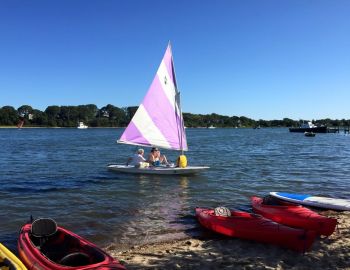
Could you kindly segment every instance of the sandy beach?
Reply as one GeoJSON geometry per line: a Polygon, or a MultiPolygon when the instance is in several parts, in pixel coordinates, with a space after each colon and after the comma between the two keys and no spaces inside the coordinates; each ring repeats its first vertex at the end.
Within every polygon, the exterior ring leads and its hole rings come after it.
{"type": "Polygon", "coordinates": [[[209,237],[209,239],[204,239],[192,238],[164,243],[160,243],[141,246],[135,246],[128,250],[120,252],[117,251],[111,246],[106,249],[110,254],[118,259],[129,269],[350,269],[350,212],[343,212],[323,211],[322,214],[330,217],[334,217],[338,219],[338,228],[330,237],[326,238],[321,237],[316,240],[309,252],[302,254],[275,246],[262,244],[251,241],[242,240],[218,236],[209,237]]]}

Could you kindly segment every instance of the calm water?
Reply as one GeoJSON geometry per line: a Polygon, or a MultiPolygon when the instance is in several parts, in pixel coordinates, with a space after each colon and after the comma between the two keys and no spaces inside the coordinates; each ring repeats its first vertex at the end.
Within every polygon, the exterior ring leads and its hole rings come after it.
{"type": "MultiPolygon", "coordinates": [[[[306,137],[302,134],[289,133],[287,129],[186,129],[190,151],[186,154],[191,165],[208,165],[212,167],[209,171],[197,176],[188,177],[170,176],[165,177],[128,175],[109,172],[106,168],[106,164],[117,161],[123,162],[137,149],[132,146],[116,144],[116,140],[121,135],[122,129],[89,129],[85,130],[71,129],[0,129],[0,218],[0,241],[14,248],[20,227],[31,217],[52,217],[61,225],[87,238],[103,247],[113,243],[120,248],[172,238],[180,238],[200,230],[194,218],[194,207],[199,206],[213,207],[223,205],[228,207],[250,210],[249,197],[253,195],[265,195],[270,191],[285,191],[346,198],[350,198],[350,137],[342,134],[318,134],[313,138],[306,137]]],[[[163,151],[174,162],[177,153],[163,151]]]]}

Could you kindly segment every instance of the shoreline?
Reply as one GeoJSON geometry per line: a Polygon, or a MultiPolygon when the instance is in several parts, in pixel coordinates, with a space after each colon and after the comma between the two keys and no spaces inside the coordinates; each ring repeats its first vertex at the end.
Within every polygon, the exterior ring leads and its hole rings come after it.
{"type": "MultiPolygon", "coordinates": [[[[0,126],[0,129],[79,129],[76,127],[42,127],[30,126],[19,128],[16,126],[0,126]]],[[[85,129],[82,130],[91,129],[101,129],[105,128],[107,129],[114,128],[118,129],[119,128],[126,128],[124,127],[89,127],[85,129]]]]}
{"type": "MultiPolygon", "coordinates": [[[[0,129],[79,129],[76,127],[57,127],[39,126],[27,126],[20,128],[19,128],[16,126],[0,126],[0,129]]],[[[253,127],[215,127],[214,130],[217,129],[253,129],[253,127]]],[[[87,128],[82,130],[91,129],[108,129],[112,128],[119,129],[123,129],[127,127],[90,127],[90,126],[87,128]]],[[[205,127],[186,127],[186,129],[198,129],[213,130],[213,129],[205,127]]],[[[286,129],[290,127],[263,127],[259,129],[275,129],[282,128],[286,129]]]]}
{"type": "Polygon", "coordinates": [[[243,240],[218,235],[214,235],[208,238],[191,237],[184,239],[138,246],[134,246],[127,250],[121,251],[116,250],[113,244],[105,248],[106,251],[125,265],[127,269],[221,269],[350,269],[350,212],[341,212],[327,211],[322,213],[330,217],[334,217],[338,219],[338,225],[336,231],[329,237],[318,237],[309,251],[303,254],[276,246],[258,243],[253,241],[243,240]]]}

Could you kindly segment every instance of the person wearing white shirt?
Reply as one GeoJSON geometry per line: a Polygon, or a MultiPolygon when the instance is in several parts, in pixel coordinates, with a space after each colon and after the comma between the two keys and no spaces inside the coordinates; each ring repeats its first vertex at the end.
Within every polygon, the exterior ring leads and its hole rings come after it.
{"type": "Polygon", "coordinates": [[[132,166],[139,167],[142,162],[146,162],[146,160],[143,156],[144,154],[144,150],[140,148],[141,149],[138,149],[136,153],[131,157],[127,160],[127,164],[125,165],[130,165],[132,166]]]}

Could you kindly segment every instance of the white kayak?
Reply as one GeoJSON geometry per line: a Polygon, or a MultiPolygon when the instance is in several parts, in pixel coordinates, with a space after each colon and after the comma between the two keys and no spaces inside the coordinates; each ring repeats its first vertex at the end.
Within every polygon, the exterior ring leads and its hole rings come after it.
{"type": "Polygon", "coordinates": [[[270,192],[270,195],[279,199],[285,200],[286,201],[303,205],[321,208],[336,210],[346,211],[350,211],[350,200],[346,199],[339,199],[326,197],[322,197],[314,196],[303,194],[297,194],[278,192],[270,192]]]}
{"type": "Polygon", "coordinates": [[[203,171],[209,169],[209,167],[203,166],[188,166],[184,168],[174,167],[158,166],[154,166],[146,168],[138,168],[134,166],[128,165],[115,164],[111,164],[107,166],[108,169],[113,171],[125,173],[140,174],[166,175],[189,175],[198,173],[203,171]]]}

